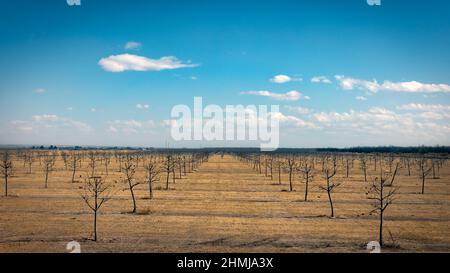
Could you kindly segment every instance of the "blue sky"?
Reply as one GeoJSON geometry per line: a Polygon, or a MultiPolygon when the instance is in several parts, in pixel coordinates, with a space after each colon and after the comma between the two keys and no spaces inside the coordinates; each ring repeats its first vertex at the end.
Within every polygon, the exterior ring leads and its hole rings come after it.
{"type": "MultiPolygon", "coordinates": [[[[81,0],[81,6],[69,6],[65,0],[46,0],[40,1],[1,1],[0,22],[0,144],[113,145],[140,146],[163,146],[171,139],[164,121],[170,119],[170,109],[177,104],[193,105],[193,96],[202,96],[205,104],[267,104],[279,104],[283,117],[281,121],[281,147],[340,147],[366,145],[450,145],[450,3],[446,1],[423,1],[381,0],[381,6],[369,6],[365,0],[271,1],[166,1],[81,0]],[[298,96],[287,98],[286,93],[294,90],[298,96]]],[[[174,147],[193,146],[239,146],[234,143],[194,143],[171,143],[174,147]]]]}

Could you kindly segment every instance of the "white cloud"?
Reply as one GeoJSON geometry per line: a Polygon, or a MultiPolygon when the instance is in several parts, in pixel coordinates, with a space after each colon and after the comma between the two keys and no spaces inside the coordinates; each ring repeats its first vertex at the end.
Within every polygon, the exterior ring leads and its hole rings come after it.
{"type": "Polygon", "coordinates": [[[340,75],[334,76],[339,82],[342,89],[347,90],[359,89],[369,91],[375,93],[379,91],[403,92],[416,93],[434,93],[443,92],[445,93],[450,92],[450,85],[444,84],[429,84],[421,83],[416,81],[402,82],[397,82],[385,81],[381,84],[374,80],[371,81],[347,77],[340,75]]]}
{"type": "Polygon", "coordinates": [[[66,110],[71,111],[73,110],[73,107],[67,107],[66,110]]]}
{"type": "Polygon", "coordinates": [[[447,143],[446,135],[450,133],[450,128],[447,124],[450,119],[450,115],[440,114],[432,112],[426,112],[418,114],[406,113],[399,113],[380,107],[373,107],[366,111],[355,111],[351,110],[347,112],[322,112],[314,114],[313,118],[323,126],[327,130],[341,130],[342,132],[366,135],[379,135],[384,139],[394,138],[400,142],[403,138],[406,140],[413,140],[417,143],[423,143],[439,138],[441,143],[447,143]],[[431,120],[446,120],[441,123],[435,123],[431,120]]]}
{"type": "Polygon", "coordinates": [[[96,112],[98,110],[95,108],[91,108],[90,112],[91,111],[92,112],[96,112]]]}
{"type": "Polygon", "coordinates": [[[142,44],[138,42],[132,41],[130,41],[125,44],[124,48],[128,50],[131,49],[140,49],[142,46],[142,44]]]}
{"type": "Polygon", "coordinates": [[[149,105],[147,104],[138,104],[137,103],[136,108],[141,109],[149,109],[149,105]]]}
{"type": "Polygon", "coordinates": [[[312,110],[308,108],[301,107],[285,106],[286,109],[292,112],[304,115],[312,113],[312,110]]]}
{"type": "Polygon", "coordinates": [[[300,78],[293,78],[287,75],[279,74],[281,75],[277,75],[270,79],[270,82],[276,83],[280,84],[289,82],[294,81],[301,81],[304,79],[300,78]]]}
{"type": "Polygon", "coordinates": [[[331,84],[332,82],[327,77],[323,76],[314,76],[316,77],[312,77],[311,82],[316,83],[320,83],[331,84]]]}
{"type": "Polygon", "coordinates": [[[369,100],[365,97],[363,96],[358,96],[354,98],[357,100],[364,101],[365,101],[369,100]]]}
{"type": "Polygon", "coordinates": [[[11,125],[13,125],[13,128],[23,131],[27,131],[40,130],[40,131],[54,129],[58,130],[63,129],[74,130],[88,132],[93,129],[87,124],[83,122],[74,120],[70,118],[62,117],[56,115],[50,114],[44,114],[42,115],[35,115],[30,118],[32,119],[27,121],[23,121],[17,120],[11,121],[11,125]]]}
{"type": "Polygon", "coordinates": [[[46,114],[42,115],[36,115],[32,116],[32,120],[35,121],[39,122],[52,121],[56,121],[60,118],[59,117],[55,115],[51,115],[46,114]]]}
{"type": "Polygon", "coordinates": [[[284,124],[288,126],[301,127],[317,128],[317,127],[313,122],[309,122],[294,116],[286,115],[280,112],[270,112],[270,117],[280,122],[280,124],[284,124]]]}
{"type": "Polygon", "coordinates": [[[302,99],[311,99],[307,96],[303,96],[303,94],[297,91],[293,90],[286,93],[275,93],[268,91],[263,90],[261,91],[253,91],[241,92],[241,94],[248,95],[254,95],[259,96],[268,97],[272,98],[276,100],[291,101],[296,101],[302,99]]]}
{"type": "Polygon", "coordinates": [[[193,80],[197,80],[199,78],[195,76],[191,76],[190,79],[193,80]]]}
{"type": "Polygon", "coordinates": [[[42,94],[47,92],[47,90],[43,88],[38,88],[34,90],[33,91],[33,92],[38,94],[42,94]]]}
{"type": "Polygon", "coordinates": [[[136,55],[128,54],[121,54],[119,55],[112,55],[106,58],[102,58],[99,62],[99,65],[105,70],[111,72],[138,71],[154,71],[169,70],[181,68],[192,67],[197,67],[199,64],[183,63],[174,56],[166,56],[159,59],[152,59],[145,57],[136,55]]]}
{"type": "Polygon", "coordinates": [[[290,82],[292,80],[291,77],[290,77],[286,75],[277,75],[275,76],[269,80],[274,83],[280,83],[278,84],[290,82]]]}
{"type": "Polygon", "coordinates": [[[135,120],[131,119],[133,120],[116,120],[108,122],[109,126],[108,130],[113,133],[117,133],[120,132],[126,134],[136,134],[141,132],[143,133],[148,132],[148,130],[152,129],[156,126],[152,120],[144,121],[139,121],[135,120]]]}
{"type": "Polygon", "coordinates": [[[410,103],[412,104],[408,104],[397,106],[396,108],[399,110],[406,110],[425,111],[450,111],[450,105],[434,104],[426,104],[414,103],[410,103]]]}

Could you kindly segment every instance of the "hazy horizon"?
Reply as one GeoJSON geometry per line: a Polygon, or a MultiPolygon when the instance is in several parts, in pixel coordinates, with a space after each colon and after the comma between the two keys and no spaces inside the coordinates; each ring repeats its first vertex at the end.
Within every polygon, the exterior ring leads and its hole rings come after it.
{"type": "Polygon", "coordinates": [[[194,96],[202,96],[205,105],[280,105],[280,147],[422,146],[450,145],[450,50],[450,21],[448,17],[449,1],[382,1],[381,6],[369,6],[366,0],[338,1],[194,1],[82,1],[80,6],[70,6],[63,0],[31,1],[18,0],[1,3],[0,20],[0,144],[43,143],[39,145],[165,147],[167,140],[172,147],[239,146],[259,146],[254,142],[174,142],[170,135],[171,110],[175,105],[184,104],[192,107],[194,96]]]}

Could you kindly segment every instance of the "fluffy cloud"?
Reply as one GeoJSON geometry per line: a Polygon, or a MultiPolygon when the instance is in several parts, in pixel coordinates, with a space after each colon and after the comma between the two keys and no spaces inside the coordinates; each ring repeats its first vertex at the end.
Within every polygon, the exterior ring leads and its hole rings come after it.
{"type": "Polygon", "coordinates": [[[31,120],[21,121],[23,120],[17,120],[11,121],[12,128],[22,131],[43,131],[51,129],[60,130],[65,130],[63,129],[72,130],[87,132],[91,131],[92,129],[89,125],[83,122],[74,120],[69,118],[48,114],[43,115],[35,115],[31,117],[31,120]]]}
{"type": "Polygon", "coordinates": [[[253,91],[241,92],[241,94],[248,95],[254,95],[259,96],[268,97],[272,98],[276,100],[287,101],[296,101],[301,99],[305,99],[307,100],[311,98],[308,96],[303,96],[303,94],[297,91],[293,90],[286,93],[275,93],[268,91],[262,90],[264,91],[253,91]]]}
{"type": "Polygon", "coordinates": [[[398,111],[399,110],[406,110],[425,111],[450,111],[450,105],[434,104],[426,104],[414,103],[410,103],[412,104],[408,104],[397,106],[398,111]]]}
{"type": "Polygon", "coordinates": [[[362,96],[358,96],[354,98],[357,100],[364,101],[368,100],[366,97],[362,96]]]}
{"type": "Polygon", "coordinates": [[[133,49],[140,49],[142,46],[142,44],[138,42],[132,41],[130,41],[125,44],[124,48],[128,50],[133,49]]]}
{"type": "Polygon", "coordinates": [[[308,108],[301,107],[285,106],[285,108],[289,111],[300,114],[304,115],[309,114],[313,111],[312,110],[308,108]]]}
{"type": "Polygon", "coordinates": [[[141,132],[144,133],[148,132],[151,129],[155,128],[155,124],[152,120],[147,121],[125,120],[116,120],[108,122],[109,127],[108,130],[113,133],[117,133],[120,132],[126,134],[136,134],[141,132]]]}
{"type": "Polygon", "coordinates": [[[279,74],[281,75],[277,75],[270,79],[270,83],[271,82],[280,84],[289,82],[294,81],[302,81],[302,79],[300,78],[293,78],[287,75],[279,74]]]}
{"type": "Polygon", "coordinates": [[[280,112],[272,112],[271,114],[270,112],[270,117],[274,119],[279,121],[281,125],[291,126],[296,127],[302,127],[317,128],[317,127],[313,122],[309,122],[294,116],[286,115],[280,112]]]}
{"type": "Polygon", "coordinates": [[[346,90],[350,90],[357,89],[369,91],[375,93],[379,91],[403,92],[416,93],[436,93],[441,92],[445,93],[450,92],[450,85],[444,84],[429,84],[421,83],[416,81],[402,82],[397,82],[385,81],[381,84],[374,80],[371,81],[347,77],[340,75],[334,76],[339,82],[342,89],[346,90]]]}
{"type": "Polygon", "coordinates": [[[280,83],[278,84],[290,82],[292,80],[291,77],[290,77],[286,75],[277,75],[275,76],[269,80],[274,83],[280,83]]]}
{"type": "Polygon", "coordinates": [[[149,105],[147,104],[138,104],[137,103],[136,108],[141,109],[149,109],[149,105]]]}
{"type": "Polygon", "coordinates": [[[384,138],[394,137],[400,140],[399,136],[409,140],[413,139],[419,143],[423,143],[422,140],[426,142],[432,139],[440,138],[442,143],[447,143],[446,136],[450,132],[450,128],[447,122],[440,123],[436,123],[431,120],[450,119],[450,116],[437,116],[437,113],[429,112],[417,114],[409,113],[399,113],[380,107],[373,107],[366,111],[355,111],[351,110],[347,112],[323,112],[314,114],[313,118],[323,126],[326,130],[338,130],[363,134],[374,135],[380,135],[384,138]]]}
{"type": "Polygon", "coordinates": [[[323,76],[316,76],[311,79],[311,82],[316,83],[320,83],[331,84],[332,82],[327,77],[323,76]]]}
{"type": "Polygon", "coordinates": [[[138,71],[153,71],[170,70],[189,67],[197,67],[198,64],[183,63],[174,56],[166,56],[159,59],[151,59],[146,57],[130,54],[121,54],[119,55],[112,55],[106,58],[102,58],[99,62],[99,65],[105,70],[111,72],[138,71]]]}

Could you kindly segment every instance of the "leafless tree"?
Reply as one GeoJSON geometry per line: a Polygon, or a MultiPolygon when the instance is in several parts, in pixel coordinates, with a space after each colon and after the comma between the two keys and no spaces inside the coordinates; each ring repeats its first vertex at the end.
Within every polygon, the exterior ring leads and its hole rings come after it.
{"type": "Polygon", "coordinates": [[[111,162],[111,158],[110,158],[109,154],[106,154],[105,156],[104,154],[103,161],[105,168],[105,172],[107,176],[109,173],[109,166],[111,162]]]}
{"type": "Polygon", "coordinates": [[[166,190],[170,189],[169,188],[169,180],[170,174],[173,170],[174,166],[172,156],[168,154],[169,155],[166,155],[164,163],[163,168],[166,174],[166,190]]]}
{"type": "Polygon", "coordinates": [[[26,151],[25,157],[24,159],[26,163],[28,166],[28,174],[31,174],[32,170],[32,166],[35,160],[34,153],[32,151],[28,151],[27,153],[26,151]]]}
{"type": "Polygon", "coordinates": [[[409,157],[405,157],[404,159],[406,167],[407,167],[408,172],[408,176],[411,176],[411,159],[409,157]]]}
{"type": "Polygon", "coordinates": [[[283,165],[283,163],[281,159],[279,158],[275,161],[277,162],[278,176],[278,182],[280,186],[281,184],[281,173],[283,165]]]}
{"type": "Polygon", "coordinates": [[[124,180],[123,180],[127,185],[131,195],[133,204],[133,208],[132,213],[135,213],[137,208],[135,195],[134,190],[134,188],[140,184],[141,184],[141,182],[137,182],[134,177],[136,173],[137,166],[136,165],[133,161],[133,157],[131,155],[127,155],[125,158],[125,162],[123,163],[122,172],[125,176],[124,180]]]}
{"type": "Polygon", "coordinates": [[[149,199],[153,199],[153,183],[159,181],[160,178],[159,177],[161,170],[158,166],[156,162],[150,161],[146,163],[144,167],[147,173],[147,175],[146,177],[149,188],[149,199]]]}
{"type": "Polygon", "coordinates": [[[11,176],[12,172],[13,165],[12,161],[12,157],[9,151],[5,151],[1,154],[0,167],[0,171],[3,177],[4,177],[5,187],[5,197],[9,196],[8,195],[8,178],[11,176]]]}
{"type": "Polygon", "coordinates": [[[74,153],[70,154],[68,161],[68,165],[70,169],[72,172],[72,178],[71,182],[74,183],[75,181],[75,175],[78,167],[81,160],[81,155],[76,152],[72,152],[74,153]]]}
{"type": "Polygon", "coordinates": [[[436,169],[436,167],[439,173],[439,164],[438,160],[434,159],[431,160],[432,168],[432,178],[435,179],[439,179],[439,177],[435,174],[437,174],[436,169]]]}
{"type": "Polygon", "coordinates": [[[336,175],[336,173],[335,168],[333,172],[327,167],[324,170],[324,176],[326,179],[326,186],[319,186],[319,188],[327,192],[328,197],[330,205],[331,213],[331,217],[334,217],[334,209],[332,197],[332,194],[335,188],[339,187],[342,183],[335,183],[330,180],[336,175]]]}
{"type": "Polygon", "coordinates": [[[292,191],[293,189],[293,177],[294,171],[296,167],[296,161],[294,157],[295,156],[289,156],[286,163],[287,169],[289,173],[289,191],[292,191]]]}
{"type": "Polygon", "coordinates": [[[363,171],[364,177],[364,181],[367,182],[367,158],[363,155],[361,156],[360,157],[360,166],[363,171]]]}
{"type": "Polygon", "coordinates": [[[391,205],[394,200],[394,196],[396,192],[396,188],[390,188],[388,191],[387,189],[390,177],[392,178],[391,181],[393,181],[394,175],[386,175],[388,174],[383,175],[383,170],[381,169],[380,177],[376,177],[373,181],[367,193],[368,199],[372,200],[374,201],[372,205],[374,209],[370,212],[379,214],[379,242],[380,246],[383,246],[383,233],[384,213],[388,206],[391,205]]]}
{"type": "Polygon", "coordinates": [[[105,180],[102,179],[102,177],[90,177],[85,179],[83,190],[83,192],[81,196],[84,201],[93,213],[93,240],[97,242],[97,222],[98,214],[103,204],[110,200],[112,194],[111,190],[111,186],[107,184],[105,180]]]}
{"type": "Polygon", "coordinates": [[[349,166],[350,168],[349,161],[350,160],[347,156],[345,159],[346,174],[347,179],[349,176],[349,166]]]}
{"type": "Polygon", "coordinates": [[[94,177],[95,175],[95,171],[97,164],[101,159],[102,158],[99,158],[96,152],[92,151],[90,151],[87,156],[89,164],[88,162],[88,164],[91,170],[91,176],[94,177]]]}
{"type": "Polygon", "coordinates": [[[53,155],[45,155],[42,164],[44,165],[42,165],[45,178],[45,183],[44,187],[47,188],[48,188],[48,180],[50,173],[54,171],[55,161],[56,163],[55,155],[51,154],[53,155]]]}
{"type": "Polygon", "coordinates": [[[303,177],[305,182],[305,191],[304,200],[306,203],[308,196],[308,191],[309,183],[312,179],[313,177],[312,172],[313,170],[311,165],[310,163],[309,165],[307,160],[303,165],[303,166],[298,169],[303,173],[303,177]]]}
{"type": "Polygon", "coordinates": [[[63,151],[62,151],[60,155],[62,159],[66,170],[67,170],[68,166],[69,154],[67,152],[63,151]]]}
{"type": "Polygon", "coordinates": [[[425,192],[425,186],[426,178],[430,173],[432,169],[432,168],[427,166],[427,159],[423,157],[424,158],[419,159],[419,162],[418,160],[420,174],[419,174],[422,181],[422,185],[421,194],[424,194],[425,192]]]}

